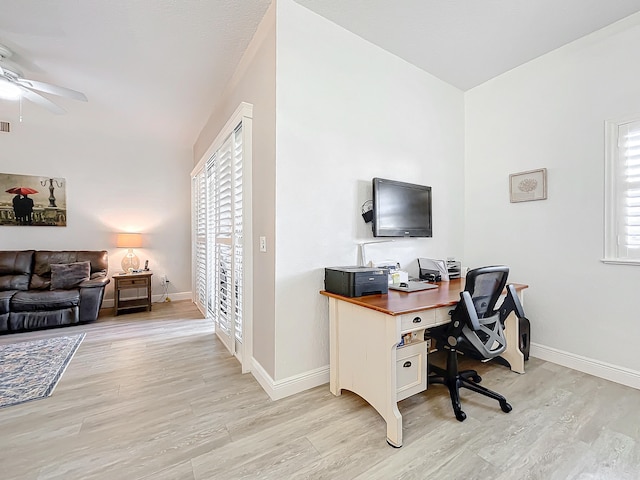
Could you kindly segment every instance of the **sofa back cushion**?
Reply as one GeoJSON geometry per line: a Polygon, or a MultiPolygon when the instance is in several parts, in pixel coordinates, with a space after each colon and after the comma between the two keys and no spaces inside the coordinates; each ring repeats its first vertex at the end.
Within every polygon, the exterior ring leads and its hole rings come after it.
{"type": "Polygon", "coordinates": [[[89,280],[90,276],[90,262],[86,261],[82,262],[76,262],[68,264],[51,264],[51,282],[50,287],[52,290],[57,289],[70,289],[78,287],[83,281],[89,280]]]}
{"type": "Polygon", "coordinates": [[[108,267],[108,256],[107,251],[36,251],[34,255],[34,262],[33,273],[29,289],[46,290],[51,288],[51,264],[68,264],[88,261],[90,264],[90,279],[106,276],[108,267]]]}
{"type": "Polygon", "coordinates": [[[28,290],[32,271],[32,263],[34,252],[32,249],[25,251],[0,251],[0,291],[5,290],[28,290]]]}

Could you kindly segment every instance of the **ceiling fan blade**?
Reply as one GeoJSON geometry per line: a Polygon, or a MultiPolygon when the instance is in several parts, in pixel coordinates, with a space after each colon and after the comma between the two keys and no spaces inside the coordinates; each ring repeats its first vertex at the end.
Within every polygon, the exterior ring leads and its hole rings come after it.
{"type": "Polygon", "coordinates": [[[19,86],[23,96],[28,100],[36,104],[45,108],[51,112],[55,114],[64,114],[67,112],[61,107],[60,107],[48,99],[20,84],[15,84],[19,86]]]}
{"type": "Polygon", "coordinates": [[[81,101],[88,101],[86,96],[82,93],[71,89],[29,79],[17,78],[16,82],[25,87],[35,90],[81,101]]]}

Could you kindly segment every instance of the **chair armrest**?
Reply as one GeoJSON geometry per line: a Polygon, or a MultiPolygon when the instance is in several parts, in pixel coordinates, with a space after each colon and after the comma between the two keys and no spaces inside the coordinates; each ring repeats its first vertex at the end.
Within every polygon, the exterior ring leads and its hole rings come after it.
{"type": "Polygon", "coordinates": [[[468,291],[464,291],[460,293],[461,300],[461,304],[463,305],[465,315],[469,321],[470,327],[475,331],[480,330],[480,324],[475,307],[471,295],[468,291]]]}
{"type": "Polygon", "coordinates": [[[81,288],[92,288],[103,287],[110,283],[110,279],[108,277],[104,276],[105,277],[99,277],[92,279],[86,280],[80,283],[79,286],[81,288]]]}
{"type": "Polygon", "coordinates": [[[507,295],[500,308],[501,320],[504,324],[504,322],[508,316],[513,310],[518,318],[525,318],[524,310],[518,296],[516,291],[515,286],[510,284],[506,286],[507,291],[507,295]]]}

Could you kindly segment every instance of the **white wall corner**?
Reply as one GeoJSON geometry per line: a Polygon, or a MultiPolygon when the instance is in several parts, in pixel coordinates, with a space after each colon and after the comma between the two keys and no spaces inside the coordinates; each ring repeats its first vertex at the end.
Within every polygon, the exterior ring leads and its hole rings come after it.
{"type": "Polygon", "coordinates": [[[274,381],[255,358],[252,358],[252,368],[251,372],[255,378],[272,400],[278,400],[330,382],[329,381],[329,365],[292,376],[282,380],[274,381]]]}
{"type": "Polygon", "coordinates": [[[637,389],[640,389],[640,372],[615,365],[610,364],[564,351],[531,342],[530,355],[537,358],[582,372],[617,383],[637,389]]]}

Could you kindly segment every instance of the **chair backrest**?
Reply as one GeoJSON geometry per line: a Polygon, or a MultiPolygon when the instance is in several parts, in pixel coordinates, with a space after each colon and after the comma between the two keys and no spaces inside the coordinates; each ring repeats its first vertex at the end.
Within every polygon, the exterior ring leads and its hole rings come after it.
{"type": "Polygon", "coordinates": [[[470,293],[479,319],[483,318],[487,315],[492,315],[496,304],[499,298],[502,294],[508,278],[509,270],[508,266],[489,266],[475,269],[468,272],[466,277],[465,290],[470,293]]]}
{"type": "Polygon", "coordinates": [[[469,271],[466,277],[465,291],[461,295],[461,300],[454,313],[455,317],[462,321],[461,334],[468,344],[483,358],[492,358],[501,354],[506,348],[506,343],[500,311],[495,310],[496,303],[502,294],[508,278],[509,268],[505,266],[483,267],[469,271]]]}

